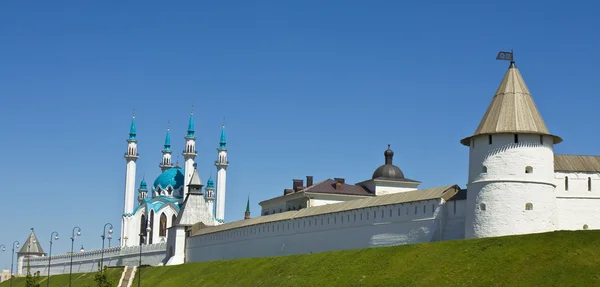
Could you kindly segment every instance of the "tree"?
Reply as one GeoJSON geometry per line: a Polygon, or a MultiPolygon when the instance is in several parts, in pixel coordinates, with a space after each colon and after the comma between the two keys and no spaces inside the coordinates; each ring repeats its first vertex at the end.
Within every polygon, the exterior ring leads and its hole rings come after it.
{"type": "Polygon", "coordinates": [[[25,282],[26,287],[40,287],[39,281],[40,282],[39,272],[36,272],[34,276],[31,275],[30,271],[30,267],[28,264],[27,268],[26,283],[25,282]]]}
{"type": "Polygon", "coordinates": [[[95,274],[94,279],[97,285],[95,286],[100,287],[112,287],[114,286],[113,282],[109,281],[106,272],[107,267],[105,265],[103,269],[101,269],[100,264],[99,262],[98,265],[98,269],[99,271],[95,274]]]}

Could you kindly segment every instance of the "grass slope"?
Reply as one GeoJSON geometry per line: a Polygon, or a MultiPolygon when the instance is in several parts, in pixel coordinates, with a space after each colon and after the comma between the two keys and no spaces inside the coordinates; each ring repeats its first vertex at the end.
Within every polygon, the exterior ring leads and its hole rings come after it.
{"type": "MultiPolygon", "coordinates": [[[[142,272],[142,287],[220,286],[406,286],[600,286],[600,231],[560,231],[550,233],[469,240],[463,240],[367,249],[331,252],[307,255],[231,260],[187,264],[175,266],[144,268],[142,272]]],[[[137,286],[136,280],[131,286],[137,286]]]]}
{"type": "MultiPolygon", "coordinates": [[[[96,283],[94,280],[94,275],[97,273],[85,273],[81,274],[72,274],[72,287],[87,287],[85,286],[95,287],[96,283]]],[[[69,286],[69,273],[64,275],[57,275],[51,276],[50,281],[50,287],[58,287],[69,286]]],[[[108,278],[116,287],[123,271],[123,268],[108,268],[107,273],[108,278]]],[[[15,287],[25,287],[25,277],[20,277],[14,279],[12,286],[15,287]]],[[[43,276],[40,276],[40,286],[43,287],[47,286],[47,277],[43,276]]],[[[0,283],[0,287],[7,287],[11,285],[9,281],[4,282],[0,283]]]]}

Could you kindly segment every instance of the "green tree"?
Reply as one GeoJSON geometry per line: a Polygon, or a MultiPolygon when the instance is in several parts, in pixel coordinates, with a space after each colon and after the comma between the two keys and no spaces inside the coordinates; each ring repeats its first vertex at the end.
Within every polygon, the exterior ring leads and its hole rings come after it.
{"type": "Polygon", "coordinates": [[[98,269],[99,271],[95,274],[94,279],[97,285],[95,286],[100,287],[112,287],[114,286],[113,282],[109,281],[106,272],[107,267],[102,268],[100,267],[100,263],[98,263],[98,269]]]}
{"type": "Polygon", "coordinates": [[[40,287],[40,281],[39,272],[36,272],[34,276],[32,276],[30,271],[30,267],[28,264],[27,268],[26,283],[25,282],[26,287],[40,287]]]}

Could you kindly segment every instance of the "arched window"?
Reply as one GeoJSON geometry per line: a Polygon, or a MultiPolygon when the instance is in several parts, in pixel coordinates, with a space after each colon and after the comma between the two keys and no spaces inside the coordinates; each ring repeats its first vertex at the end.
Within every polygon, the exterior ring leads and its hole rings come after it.
{"type": "Polygon", "coordinates": [[[588,177],[588,191],[592,191],[592,181],[591,177],[588,177]]]}
{"type": "Polygon", "coordinates": [[[533,173],[533,167],[529,166],[528,165],[525,169],[525,173],[533,173]]]}
{"type": "MultiPolygon", "coordinates": [[[[144,237],[148,234],[146,234],[146,230],[147,224],[146,217],[143,213],[140,220],[140,235],[141,233],[144,237]]],[[[144,243],[143,239],[144,238],[140,237],[140,245],[143,245],[144,243]]]]}
{"type": "Polygon", "coordinates": [[[533,204],[531,203],[526,203],[525,208],[525,210],[533,210],[533,204]]]}
{"type": "Polygon", "coordinates": [[[568,191],[569,187],[569,183],[568,178],[569,177],[565,176],[565,191],[568,191]]]}
{"type": "Polygon", "coordinates": [[[159,232],[159,236],[166,236],[167,222],[167,218],[164,212],[163,212],[160,217],[160,223],[159,232]]]}
{"type": "Polygon", "coordinates": [[[176,215],[173,215],[172,217],[171,226],[175,226],[174,225],[176,221],[176,215]]]}
{"type": "Polygon", "coordinates": [[[583,226],[583,230],[588,230],[588,228],[589,228],[587,224],[584,224],[583,226]]]}
{"type": "MultiPolygon", "coordinates": [[[[151,210],[150,217],[150,223],[149,223],[151,228],[155,227],[154,226],[154,212],[155,211],[151,210]]],[[[148,244],[153,244],[153,231],[155,230],[151,230],[149,234],[148,235],[148,244]]]]}
{"type": "Polygon", "coordinates": [[[484,166],[482,168],[482,173],[487,173],[487,168],[488,167],[484,166]]]}
{"type": "Polygon", "coordinates": [[[480,209],[481,211],[485,211],[486,209],[486,205],[483,203],[480,204],[480,209]]]}

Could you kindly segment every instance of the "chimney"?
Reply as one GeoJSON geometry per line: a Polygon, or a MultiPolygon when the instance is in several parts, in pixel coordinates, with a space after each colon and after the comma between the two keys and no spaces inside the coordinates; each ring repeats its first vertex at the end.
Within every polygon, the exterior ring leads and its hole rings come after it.
{"type": "Polygon", "coordinates": [[[342,184],[345,184],[345,179],[343,178],[334,178],[335,181],[342,184]]]}
{"type": "Polygon", "coordinates": [[[293,193],[293,189],[284,189],[284,195],[287,195],[293,193]]]}
{"type": "Polygon", "coordinates": [[[307,188],[313,185],[313,176],[306,176],[306,186],[307,188]]]}
{"type": "Polygon", "coordinates": [[[303,184],[303,180],[299,179],[293,179],[293,188],[294,192],[296,192],[302,189],[303,184]]]}

